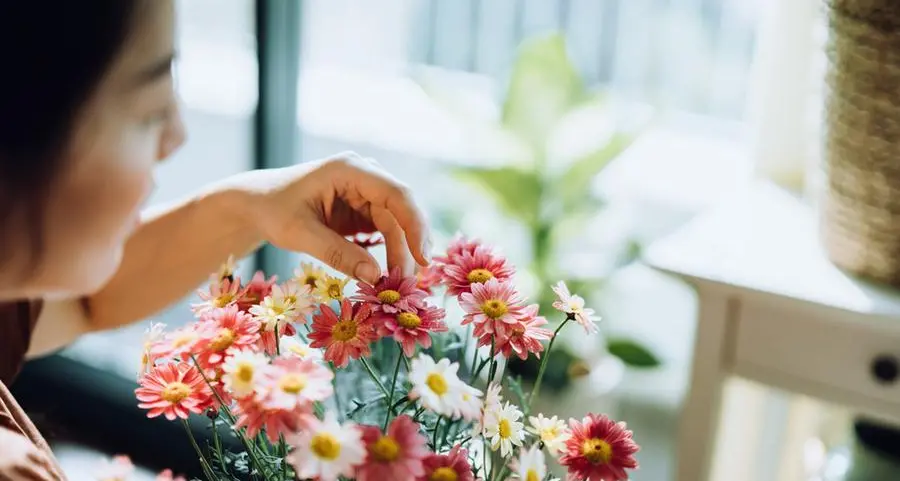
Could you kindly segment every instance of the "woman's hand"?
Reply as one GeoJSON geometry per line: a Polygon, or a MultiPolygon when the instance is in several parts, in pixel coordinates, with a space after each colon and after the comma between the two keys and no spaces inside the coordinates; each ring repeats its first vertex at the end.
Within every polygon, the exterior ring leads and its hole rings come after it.
{"type": "Polygon", "coordinates": [[[348,275],[370,283],[377,281],[381,274],[377,261],[364,249],[345,238],[359,233],[381,232],[385,239],[389,268],[400,267],[407,276],[415,271],[415,262],[426,266],[430,261],[430,238],[425,217],[414,202],[409,189],[389,174],[374,160],[361,157],[353,153],[343,153],[330,158],[280,169],[259,170],[240,174],[228,183],[250,195],[242,204],[245,213],[266,240],[280,248],[309,254],[348,275]]]}
{"type": "Polygon", "coordinates": [[[0,481],[56,481],[60,479],[54,472],[52,465],[46,453],[39,449],[29,440],[23,436],[6,429],[0,427],[0,481]]]}

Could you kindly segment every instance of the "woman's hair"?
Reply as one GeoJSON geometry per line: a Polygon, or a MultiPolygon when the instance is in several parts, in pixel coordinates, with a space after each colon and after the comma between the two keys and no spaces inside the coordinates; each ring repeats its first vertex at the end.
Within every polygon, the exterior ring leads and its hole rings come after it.
{"type": "Polygon", "coordinates": [[[39,261],[43,245],[41,224],[49,191],[61,170],[64,154],[74,130],[74,122],[111,65],[132,29],[138,0],[23,0],[2,0],[0,4],[0,134],[0,265],[14,255],[8,245],[14,225],[25,229],[24,234],[31,245],[31,266],[39,261]]]}

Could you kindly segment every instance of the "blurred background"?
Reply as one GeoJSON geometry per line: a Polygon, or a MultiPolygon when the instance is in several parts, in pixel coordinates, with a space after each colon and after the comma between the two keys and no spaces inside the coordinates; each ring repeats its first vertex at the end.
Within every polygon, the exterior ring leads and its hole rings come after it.
{"type": "MultiPolygon", "coordinates": [[[[180,44],[177,77],[189,134],[189,143],[159,169],[154,203],[186,195],[199,185],[243,170],[304,162],[349,149],[376,159],[412,188],[433,221],[440,247],[458,230],[501,246],[523,270],[520,283],[539,299],[551,281],[568,278],[604,316],[601,338],[583,339],[571,330],[553,380],[556,395],[545,402],[564,412],[603,411],[628,422],[642,446],[635,481],[675,480],[678,420],[689,386],[698,299],[691,286],[642,262],[646,249],[759,179],[774,182],[804,205],[815,187],[825,33],[823,14],[814,0],[335,0],[178,0],[180,44]]],[[[27,407],[45,422],[63,464],[79,480],[108,453],[128,452],[141,465],[189,470],[194,465],[179,427],[145,420],[132,399],[144,323],[117,331],[91,335],[56,355],[30,363],[14,388],[27,407]],[[35,385],[52,381],[66,403],[33,396],[35,385]]],[[[825,481],[851,438],[851,420],[843,408],[742,381],[734,389],[739,419],[753,406],[753,443],[772,447],[800,405],[828,420],[802,437],[798,449],[761,455],[748,479],[825,481]],[[784,464],[803,468],[784,476],[784,464]]],[[[288,274],[300,257],[266,250],[241,262],[244,275],[256,268],[288,274]]],[[[186,300],[153,319],[175,326],[191,319],[186,300]]],[[[527,376],[533,366],[509,366],[527,376]]]]}

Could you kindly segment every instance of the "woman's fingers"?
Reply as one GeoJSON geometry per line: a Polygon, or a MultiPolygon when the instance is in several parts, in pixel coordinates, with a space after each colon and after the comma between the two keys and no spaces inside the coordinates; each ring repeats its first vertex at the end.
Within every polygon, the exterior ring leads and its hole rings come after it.
{"type": "Polygon", "coordinates": [[[354,154],[347,154],[344,158],[350,166],[349,175],[337,176],[336,182],[343,183],[343,190],[357,193],[374,208],[379,207],[389,211],[404,234],[409,250],[417,262],[423,265],[429,264],[430,241],[429,230],[424,215],[416,205],[409,189],[373,162],[365,160],[354,154]]]}
{"type": "Polygon", "coordinates": [[[372,207],[370,211],[371,212],[372,220],[376,227],[382,234],[385,240],[386,252],[388,267],[389,271],[396,267],[400,268],[403,276],[412,276],[415,272],[415,263],[403,231],[397,221],[389,211],[383,208],[377,207],[372,207]]]}
{"type": "Polygon", "coordinates": [[[17,466],[12,474],[12,479],[16,481],[55,481],[50,472],[46,469],[37,465],[30,465],[26,466],[17,466]]]}
{"type": "Polygon", "coordinates": [[[311,219],[307,224],[308,234],[308,242],[299,250],[304,251],[324,262],[334,269],[371,284],[375,284],[381,276],[381,271],[376,260],[368,251],[344,238],[322,223],[311,219]]]}

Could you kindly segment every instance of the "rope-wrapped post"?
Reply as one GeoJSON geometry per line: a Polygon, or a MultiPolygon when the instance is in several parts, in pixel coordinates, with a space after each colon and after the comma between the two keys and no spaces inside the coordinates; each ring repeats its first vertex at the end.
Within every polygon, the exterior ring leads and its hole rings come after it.
{"type": "Polygon", "coordinates": [[[826,111],[824,130],[824,163],[827,185],[821,202],[823,242],[831,260],[841,268],[864,277],[900,286],[900,0],[826,0],[824,5],[828,16],[829,38],[827,46],[826,111]]]}

